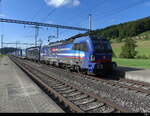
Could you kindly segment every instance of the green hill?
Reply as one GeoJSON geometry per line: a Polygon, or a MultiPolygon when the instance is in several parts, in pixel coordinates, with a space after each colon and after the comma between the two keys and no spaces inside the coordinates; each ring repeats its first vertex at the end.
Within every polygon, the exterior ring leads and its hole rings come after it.
{"type": "MultiPolygon", "coordinates": [[[[137,43],[137,48],[136,49],[138,53],[137,56],[145,56],[150,57],[150,31],[149,31],[142,33],[137,36],[131,38],[133,38],[137,41],[136,45],[137,43]]],[[[121,43],[112,43],[113,50],[116,56],[119,57],[119,56],[121,52],[121,48],[124,44],[124,42],[119,42],[121,43]]]]}
{"type": "Polygon", "coordinates": [[[132,37],[136,36],[142,33],[150,30],[150,17],[148,17],[138,20],[129,22],[116,25],[113,25],[109,27],[103,29],[99,29],[91,32],[91,34],[95,34],[103,36],[109,39],[110,40],[116,39],[117,41],[121,41],[123,38],[132,37]]]}
{"type": "Polygon", "coordinates": [[[74,36],[68,39],[73,39],[79,37],[84,36],[88,34],[92,35],[93,34],[99,35],[107,38],[112,41],[114,40],[119,42],[122,41],[123,38],[132,37],[136,36],[140,34],[150,30],[150,17],[148,17],[134,21],[126,22],[127,23],[122,23],[117,25],[113,25],[102,29],[93,30],[90,32],[85,33],[83,34],[79,34],[74,36]]]}
{"type": "MultiPolygon", "coordinates": [[[[142,33],[137,36],[136,36],[132,38],[136,39],[137,43],[136,42],[137,46],[136,50],[138,53],[136,57],[138,58],[135,59],[127,59],[117,58],[113,58],[113,61],[117,62],[118,65],[121,66],[134,67],[139,68],[143,68],[150,69],[150,31],[149,31],[142,33]],[[147,57],[149,59],[144,59],[147,57]]],[[[124,42],[120,42],[122,43],[112,43],[113,50],[116,56],[119,57],[119,56],[121,52],[121,47],[123,46],[124,42]]]]}

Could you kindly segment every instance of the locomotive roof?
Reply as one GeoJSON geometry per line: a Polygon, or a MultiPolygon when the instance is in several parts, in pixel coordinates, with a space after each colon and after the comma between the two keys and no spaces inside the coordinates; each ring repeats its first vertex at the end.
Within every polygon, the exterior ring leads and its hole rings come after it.
{"type": "Polygon", "coordinates": [[[75,39],[80,37],[91,36],[87,33],[85,34],[79,34],[69,38],[65,40],[58,41],[50,43],[49,45],[52,46],[59,45],[72,43],[75,39]]]}
{"type": "MultiPolygon", "coordinates": [[[[82,37],[84,37],[88,36],[93,37],[97,36],[97,35],[86,33],[84,34],[79,34],[69,38],[68,39],[59,41],[53,42],[48,45],[53,46],[59,45],[72,43],[75,39],[82,37]]],[[[104,39],[103,36],[102,38],[104,39]]]]}
{"type": "Polygon", "coordinates": [[[26,48],[29,49],[40,48],[40,46],[36,46],[34,47],[26,48]]]}

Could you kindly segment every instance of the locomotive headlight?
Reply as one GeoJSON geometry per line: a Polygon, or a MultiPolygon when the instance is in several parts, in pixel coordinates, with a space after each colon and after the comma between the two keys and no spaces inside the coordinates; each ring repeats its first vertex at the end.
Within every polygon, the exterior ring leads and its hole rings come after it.
{"type": "Polygon", "coordinates": [[[96,59],[95,55],[91,55],[91,58],[90,58],[93,63],[96,59]]]}

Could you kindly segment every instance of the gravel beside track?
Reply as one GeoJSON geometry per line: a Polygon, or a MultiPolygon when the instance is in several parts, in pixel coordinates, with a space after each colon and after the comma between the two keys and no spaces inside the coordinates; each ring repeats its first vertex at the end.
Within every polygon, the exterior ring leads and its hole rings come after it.
{"type": "MultiPolygon", "coordinates": [[[[29,63],[37,67],[42,70],[44,70],[51,76],[64,81],[73,85],[78,86],[85,90],[85,91],[89,93],[93,93],[101,97],[111,101],[112,102],[121,106],[126,109],[130,109],[133,112],[139,112],[146,113],[150,113],[150,95],[145,93],[143,93],[140,91],[136,91],[136,90],[123,87],[121,87],[118,85],[108,83],[104,81],[99,81],[95,79],[87,78],[90,76],[81,75],[74,73],[67,72],[66,70],[60,69],[42,64],[38,64],[30,61],[26,61],[24,62],[29,63]]],[[[143,86],[142,83],[140,87],[137,83],[136,83],[126,82],[122,80],[119,81],[115,80],[110,80],[113,81],[115,83],[119,83],[128,86],[132,86],[133,84],[136,88],[137,87],[144,89],[149,90],[149,84],[146,85],[148,86],[143,86]]],[[[83,95],[79,96],[77,93],[76,97],[77,95],[76,99],[85,98],[83,97],[87,97],[83,95]]],[[[110,111],[113,111],[113,109],[105,107],[104,108],[104,109],[108,109],[108,113],[110,111]]],[[[68,99],[75,99],[74,97],[69,96],[68,99]]],[[[93,99],[89,98],[88,98],[89,101],[93,99]]],[[[97,110],[95,112],[99,111],[101,110],[97,110]]],[[[68,88],[63,88],[66,89],[68,88]]],[[[88,108],[87,106],[86,108],[88,108]]],[[[91,112],[93,112],[92,110],[91,112]]],[[[69,92],[69,89],[68,90],[69,92]]],[[[89,110],[90,112],[90,109],[89,110]]]]}
{"type": "MultiPolygon", "coordinates": [[[[71,100],[71,102],[77,106],[76,109],[79,109],[80,112],[86,112],[90,113],[95,112],[103,113],[120,112],[130,112],[130,110],[125,109],[127,108],[122,108],[121,106],[114,104],[114,103],[104,99],[99,96],[99,97],[95,94],[87,92],[82,89],[82,87],[74,85],[74,84],[68,82],[68,83],[62,79],[58,77],[58,75],[55,74],[51,72],[51,74],[49,74],[49,71],[45,71],[45,69],[43,69],[43,67],[34,66],[33,64],[25,61],[20,62],[20,60],[19,59],[15,59],[15,62],[19,63],[20,66],[23,67],[29,71],[30,70],[32,74],[39,78],[42,82],[43,83],[44,83],[51,88],[56,91],[64,97],[70,100],[71,100]],[[53,78],[54,77],[56,78],[53,78]]],[[[59,74],[60,77],[60,75],[64,76],[65,75],[59,74]]],[[[58,74],[57,72],[54,73],[56,73],[58,74]]]]}

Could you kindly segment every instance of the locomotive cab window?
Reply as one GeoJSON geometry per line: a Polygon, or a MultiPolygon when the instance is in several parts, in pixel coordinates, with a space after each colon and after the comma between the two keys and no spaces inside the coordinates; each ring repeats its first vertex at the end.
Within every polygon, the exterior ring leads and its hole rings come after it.
{"type": "Polygon", "coordinates": [[[111,52],[112,50],[112,48],[108,40],[104,38],[92,37],[93,46],[95,50],[95,51],[100,52],[106,51],[111,52]]]}
{"type": "Polygon", "coordinates": [[[88,51],[87,44],[85,43],[81,43],[80,45],[81,49],[79,50],[86,52],[88,51]]]}
{"type": "Polygon", "coordinates": [[[75,45],[74,43],[73,50],[80,50],[80,44],[76,43],[75,45]]]}

